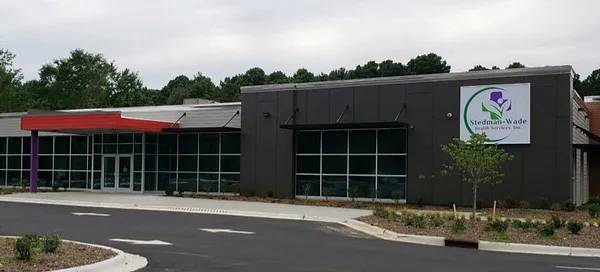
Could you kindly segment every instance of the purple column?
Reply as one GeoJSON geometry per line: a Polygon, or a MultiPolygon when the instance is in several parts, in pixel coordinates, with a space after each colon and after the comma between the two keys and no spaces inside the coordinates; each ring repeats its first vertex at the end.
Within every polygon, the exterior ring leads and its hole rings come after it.
{"type": "Polygon", "coordinates": [[[38,178],[38,148],[39,142],[38,131],[34,130],[31,131],[30,150],[31,154],[30,159],[30,192],[35,193],[33,192],[37,192],[38,178]]]}

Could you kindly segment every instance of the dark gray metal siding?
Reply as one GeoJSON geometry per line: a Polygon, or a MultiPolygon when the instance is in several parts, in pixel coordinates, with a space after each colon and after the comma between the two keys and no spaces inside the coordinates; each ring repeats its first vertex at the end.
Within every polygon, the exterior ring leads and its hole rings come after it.
{"type": "Polygon", "coordinates": [[[339,122],[345,123],[393,121],[405,103],[406,108],[397,121],[409,123],[408,138],[407,201],[440,204],[456,203],[469,204],[471,197],[470,186],[457,177],[440,177],[441,166],[449,160],[439,147],[459,135],[459,120],[460,86],[531,82],[531,145],[501,145],[505,150],[515,155],[515,159],[508,164],[504,183],[494,186],[483,186],[480,199],[485,203],[495,199],[527,200],[534,204],[543,201],[567,201],[570,197],[572,139],[571,118],[571,79],[568,73],[561,74],[498,78],[418,82],[368,86],[363,83],[359,86],[335,88],[242,92],[242,153],[241,170],[242,193],[264,195],[271,193],[279,197],[294,197],[293,131],[279,128],[293,112],[294,91],[298,110],[296,124],[312,124],[335,123],[347,104],[350,108],[339,122]],[[268,112],[272,115],[266,119],[262,112],[268,112]],[[447,113],[451,113],[453,117],[447,118],[447,113]]]}

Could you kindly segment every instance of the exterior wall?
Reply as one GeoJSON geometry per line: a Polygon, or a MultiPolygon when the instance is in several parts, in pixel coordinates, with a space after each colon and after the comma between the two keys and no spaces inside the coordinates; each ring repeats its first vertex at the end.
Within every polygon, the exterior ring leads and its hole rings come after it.
{"type": "Polygon", "coordinates": [[[534,204],[543,201],[566,201],[571,199],[572,161],[572,150],[573,134],[572,129],[571,74],[499,77],[484,79],[452,80],[438,80],[434,82],[383,84],[369,86],[365,84],[353,87],[322,88],[272,91],[242,92],[242,138],[241,179],[242,193],[264,195],[271,193],[279,197],[294,197],[294,131],[279,128],[293,115],[294,103],[299,110],[294,121],[298,124],[334,124],[347,104],[351,108],[344,114],[341,123],[392,122],[405,104],[407,106],[397,121],[409,123],[408,138],[407,202],[441,204],[453,203],[468,204],[471,197],[470,186],[456,177],[440,177],[441,165],[449,160],[439,147],[459,135],[459,86],[516,83],[531,83],[531,145],[506,145],[500,146],[516,157],[507,166],[506,176],[502,185],[482,187],[481,198],[482,202],[498,199],[528,200],[534,204]],[[452,113],[453,117],[448,120],[447,113],[452,113]]]}

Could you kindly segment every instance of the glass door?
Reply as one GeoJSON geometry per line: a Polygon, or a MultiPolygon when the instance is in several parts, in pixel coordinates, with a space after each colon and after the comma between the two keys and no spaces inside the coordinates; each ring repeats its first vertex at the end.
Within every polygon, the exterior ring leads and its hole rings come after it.
{"type": "Polygon", "coordinates": [[[132,189],[132,157],[130,156],[119,156],[118,159],[118,170],[117,174],[118,180],[118,189],[128,191],[132,189]]]}
{"type": "Polygon", "coordinates": [[[105,155],[103,158],[102,187],[102,190],[109,191],[120,191],[125,192],[132,191],[132,156],[128,155],[105,155]]]}

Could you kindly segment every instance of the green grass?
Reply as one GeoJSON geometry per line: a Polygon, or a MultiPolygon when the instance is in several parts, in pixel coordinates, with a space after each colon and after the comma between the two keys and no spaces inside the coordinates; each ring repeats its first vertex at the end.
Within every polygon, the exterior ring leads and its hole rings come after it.
{"type": "Polygon", "coordinates": [[[510,238],[506,232],[502,232],[490,231],[491,232],[487,232],[488,239],[491,241],[498,242],[509,242],[511,241],[510,238]]]}

